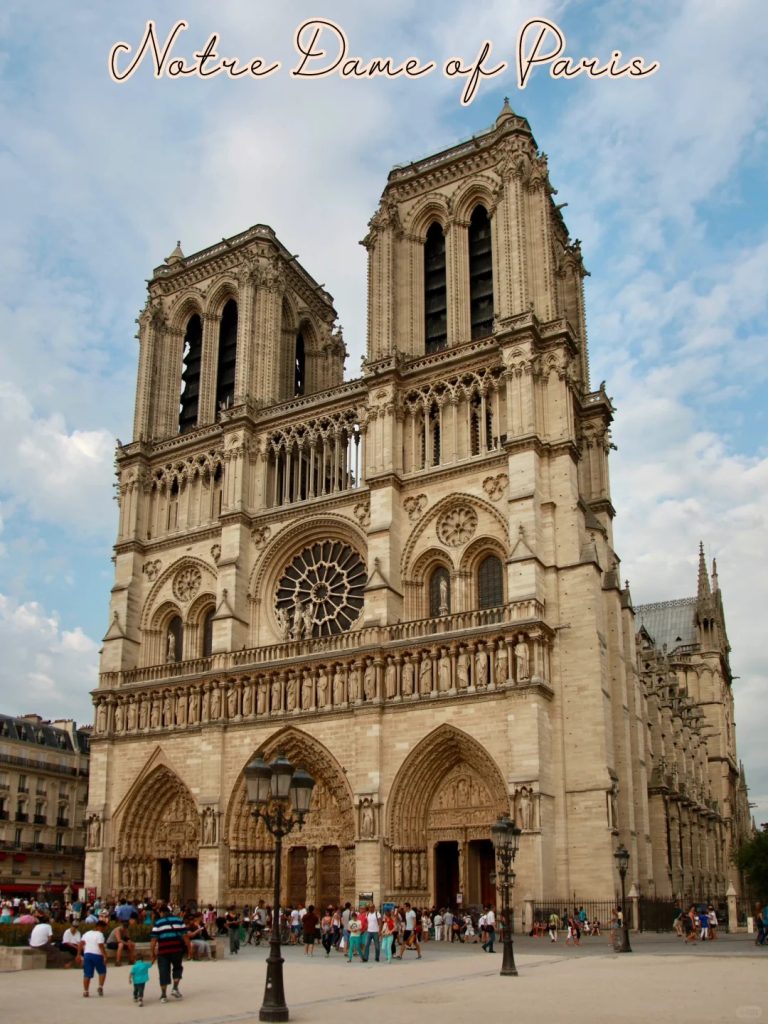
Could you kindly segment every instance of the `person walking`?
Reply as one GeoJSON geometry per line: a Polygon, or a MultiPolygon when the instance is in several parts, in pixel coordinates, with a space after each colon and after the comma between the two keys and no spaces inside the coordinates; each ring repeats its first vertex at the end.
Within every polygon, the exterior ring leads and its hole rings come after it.
{"type": "Polygon", "coordinates": [[[421,949],[417,934],[416,928],[417,920],[416,913],[409,902],[404,903],[404,929],[402,935],[402,942],[400,947],[400,951],[395,958],[402,959],[403,954],[406,949],[415,949],[417,952],[417,958],[422,958],[421,949]]]}
{"type": "Polygon", "coordinates": [[[489,953],[494,953],[495,931],[495,912],[491,906],[487,905],[485,909],[485,925],[486,939],[482,946],[485,951],[489,953]]]}
{"type": "Polygon", "coordinates": [[[142,952],[138,951],[129,973],[129,983],[133,989],[133,1000],[139,1006],[143,1006],[144,993],[146,984],[149,978],[150,964],[144,961],[142,952]]]}
{"type": "Polygon", "coordinates": [[[301,920],[303,933],[304,951],[306,956],[313,956],[316,937],[316,931],[319,920],[318,916],[315,912],[314,904],[310,904],[307,909],[301,920]]]}
{"type": "Polygon", "coordinates": [[[380,943],[381,917],[374,904],[370,904],[368,908],[366,929],[364,940],[364,948],[361,955],[363,962],[367,962],[369,958],[370,947],[373,942],[375,948],[375,958],[376,962],[380,962],[380,943]]]}
{"type": "Polygon", "coordinates": [[[391,963],[393,958],[392,950],[397,927],[397,925],[391,908],[385,912],[381,925],[381,934],[382,950],[387,963],[391,963]]]}
{"type": "Polygon", "coordinates": [[[185,954],[191,959],[191,946],[187,930],[182,920],[173,914],[169,906],[162,906],[151,932],[151,955],[153,964],[157,960],[161,993],[160,1003],[167,1003],[167,986],[172,981],[172,997],[182,999],[179,987],[183,972],[183,958],[185,954]]]}
{"type": "Polygon", "coordinates": [[[98,974],[98,995],[102,997],[107,972],[105,956],[106,949],[104,932],[106,927],[106,922],[98,921],[95,926],[84,933],[80,943],[80,952],[83,962],[83,997],[89,997],[90,984],[94,974],[98,974]]]}
{"type": "Polygon", "coordinates": [[[361,924],[356,912],[352,911],[349,916],[348,927],[349,936],[348,945],[348,962],[352,961],[354,955],[358,953],[360,949],[361,937],[361,924]]]}

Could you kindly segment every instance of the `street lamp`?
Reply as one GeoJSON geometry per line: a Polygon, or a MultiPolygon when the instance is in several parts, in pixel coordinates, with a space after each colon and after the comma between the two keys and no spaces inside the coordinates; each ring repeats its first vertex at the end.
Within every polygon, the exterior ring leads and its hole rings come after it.
{"type": "Polygon", "coordinates": [[[626,913],[625,882],[630,856],[629,852],[622,843],[614,854],[617,864],[621,880],[622,914],[622,931],[620,943],[617,951],[621,953],[632,952],[629,940],[629,932],[626,913]]]}
{"type": "Polygon", "coordinates": [[[289,1012],[285,1000],[283,980],[283,962],[280,941],[280,887],[282,839],[296,827],[301,829],[310,806],[314,780],[305,770],[295,768],[281,752],[269,766],[259,756],[244,768],[248,798],[253,816],[261,820],[275,840],[274,885],[272,924],[264,1000],[259,1012],[259,1020],[274,1022],[289,1021],[289,1012]]]}
{"type": "Polygon", "coordinates": [[[518,850],[521,830],[508,816],[502,815],[490,829],[499,868],[497,875],[501,881],[504,929],[503,950],[503,958],[500,975],[518,976],[518,972],[514,960],[510,905],[510,890],[514,886],[515,874],[512,867],[518,850]]]}

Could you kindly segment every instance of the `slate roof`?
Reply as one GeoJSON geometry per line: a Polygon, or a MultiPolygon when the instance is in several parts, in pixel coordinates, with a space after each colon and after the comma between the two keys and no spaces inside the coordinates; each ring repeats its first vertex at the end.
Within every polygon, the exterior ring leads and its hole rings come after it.
{"type": "Polygon", "coordinates": [[[659,650],[665,643],[670,653],[680,646],[698,643],[695,621],[697,598],[694,597],[635,606],[636,628],[644,627],[659,650]]]}
{"type": "MultiPolygon", "coordinates": [[[[53,749],[69,752],[74,752],[72,737],[68,731],[45,722],[38,722],[33,720],[0,715],[0,737],[17,740],[53,749]]],[[[89,738],[87,733],[76,730],[76,735],[79,751],[87,754],[89,746],[89,738]]]]}

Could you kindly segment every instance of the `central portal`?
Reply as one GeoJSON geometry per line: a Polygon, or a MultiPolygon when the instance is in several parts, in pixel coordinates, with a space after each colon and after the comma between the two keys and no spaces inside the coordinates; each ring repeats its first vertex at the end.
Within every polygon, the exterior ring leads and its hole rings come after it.
{"type": "Polygon", "coordinates": [[[435,900],[438,907],[456,907],[456,897],[459,891],[459,852],[458,841],[441,841],[436,844],[434,849],[435,883],[435,900]]]}

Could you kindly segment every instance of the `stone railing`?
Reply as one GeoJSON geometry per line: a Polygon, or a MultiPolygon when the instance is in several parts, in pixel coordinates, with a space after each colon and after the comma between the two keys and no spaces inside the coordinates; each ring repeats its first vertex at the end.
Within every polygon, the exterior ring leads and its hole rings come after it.
{"type": "Polygon", "coordinates": [[[258,650],[265,660],[254,658],[252,651],[200,660],[209,667],[203,676],[188,669],[200,662],[186,663],[187,679],[165,677],[161,686],[152,678],[138,678],[168,667],[157,666],[128,673],[104,673],[100,690],[95,694],[96,718],[95,735],[136,734],[201,725],[215,725],[316,714],[364,707],[458,698],[516,688],[540,689],[549,697],[551,629],[531,617],[521,617],[527,601],[492,611],[509,613],[504,621],[480,623],[483,613],[477,612],[424,621],[433,624],[429,633],[419,632],[420,643],[405,635],[417,626],[416,622],[357,630],[333,639],[333,650],[320,650],[321,641],[297,641],[258,650]],[[219,670],[214,663],[223,658],[228,664],[219,670]],[[470,635],[466,631],[474,616],[475,624],[470,635]],[[519,613],[516,618],[508,617],[512,608],[519,613]]]}
{"type": "Polygon", "coordinates": [[[407,621],[384,626],[369,626],[326,637],[289,641],[183,661],[165,663],[116,672],[103,672],[100,676],[100,689],[111,689],[143,683],[176,680],[232,669],[260,665],[269,665],[290,660],[360,650],[414,639],[438,636],[449,637],[469,629],[476,630],[488,627],[543,620],[544,605],[535,598],[486,609],[476,609],[444,616],[407,621]]]}

